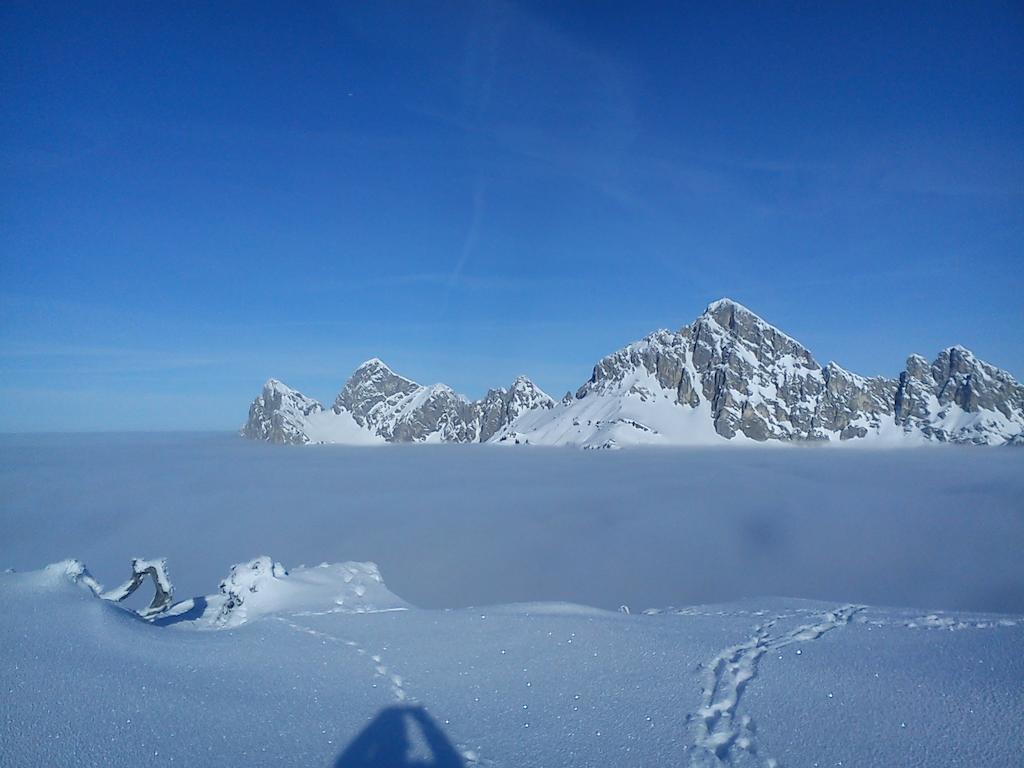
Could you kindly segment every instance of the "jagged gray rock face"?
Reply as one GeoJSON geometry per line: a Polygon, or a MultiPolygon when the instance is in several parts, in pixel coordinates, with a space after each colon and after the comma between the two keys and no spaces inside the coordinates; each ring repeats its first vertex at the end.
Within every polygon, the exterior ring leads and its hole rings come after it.
{"type": "MultiPolygon", "coordinates": [[[[361,428],[390,442],[447,442],[464,443],[485,441],[528,410],[553,407],[554,401],[525,377],[516,378],[511,387],[490,390],[482,401],[472,402],[443,384],[423,386],[397,374],[377,358],[364,363],[354,372],[336,398],[332,409],[335,415],[349,417],[361,428]]],[[[270,380],[250,407],[249,420],[241,432],[245,437],[279,443],[303,444],[310,441],[309,417],[321,413],[323,406],[274,380],[270,380]]]]}
{"type": "Polygon", "coordinates": [[[831,362],[824,370],[806,348],[734,301],[720,299],[692,323],[676,332],[659,331],[599,361],[589,382],[577,392],[577,398],[613,387],[641,366],[653,375],[662,388],[674,391],[677,404],[692,407],[708,402],[716,433],[730,439],[739,433],[756,440],[821,440],[837,433],[843,439],[865,436],[870,426],[877,426],[881,416],[892,413],[896,380],[862,378],[831,362]]]}
{"type": "MultiPolygon", "coordinates": [[[[663,434],[659,418],[680,421],[679,414],[695,411],[705,415],[716,437],[793,441],[845,440],[881,436],[909,436],[944,442],[989,444],[1024,443],[1024,390],[1008,373],[981,361],[962,347],[948,347],[932,362],[912,355],[899,379],[861,377],[832,362],[822,367],[804,346],[738,303],[725,298],[711,304],[694,322],[676,331],[660,330],[601,359],[584,385],[557,403],[523,376],[509,388],[491,389],[481,401],[472,402],[442,384],[425,387],[399,375],[375,358],[357,369],[334,401],[334,414],[350,418],[370,435],[393,442],[555,442],[573,441],[593,447],[614,446],[624,436],[601,437],[626,425],[645,441],[663,434]],[[667,398],[682,410],[666,414],[658,408],[667,398]],[[614,404],[626,402],[650,406],[647,411],[629,406],[627,413],[614,404]]],[[[320,404],[271,379],[251,407],[244,436],[288,444],[310,442],[308,420],[323,410],[320,404]]],[[[668,425],[678,441],[687,439],[679,426],[668,425]]],[[[693,421],[684,430],[701,429],[693,421]]]]}
{"type": "Polygon", "coordinates": [[[839,431],[842,440],[867,436],[869,428],[878,429],[881,425],[881,418],[893,414],[896,385],[896,380],[882,377],[863,378],[846,370],[831,361],[823,370],[825,389],[818,402],[817,414],[818,422],[833,431],[839,431]]]}
{"type": "Polygon", "coordinates": [[[944,442],[982,444],[1022,442],[1021,426],[1024,422],[1024,388],[1009,374],[976,358],[970,351],[960,346],[944,349],[931,364],[917,354],[908,358],[905,371],[901,374],[895,397],[895,414],[897,423],[908,429],[916,429],[929,439],[944,442]]]}
{"type": "Polygon", "coordinates": [[[405,398],[421,389],[420,385],[396,374],[381,360],[374,358],[359,366],[349,379],[335,400],[333,407],[336,413],[346,409],[360,425],[373,427],[385,412],[392,409],[405,398]]]}
{"type": "Polygon", "coordinates": [[[471,402],[442,383],[424,387],[395,373],[380,360],[374,359],[360,366],[346,384],[333,405],[336,411],[348,410],[357,422],[391,442],[419,442],[428,440],[462,443],[485,441],[529,408],[548,407],[553,401],[526,377],[518,377],[511,387],[490,390],[482,401],[471,402]]]}
{"type": "Polygon", "coordinates": [[[394,413],[385,413],[376,432],[391,442],[419,442],[432,439],[442,442],[466,443],[476,441],[478,433],[477,411],[472,403],[443,384],[418,389],[407,406],[394,413]]]}
{"type": "Polygon", "coordinates": [[[534,383],[524,376],[519,376],[509,389],[502,388],[489,390],[484,399],[477,404],[479,423],[479,442],[486,442],[504,428],[510,425],[522,414],[535,409],[551,409],[554,405],[554,400],[538,388],[534,383]]]}
{"type": "Polygon", "coordinates": [[[241,432],[242,436],[252,439],[282,444],[305,444],[311,441],[306,432],[306,421],[309,416],[324,410],[320,403],[288,387],[275,379],[270,379],[265,383],[261,393],[250,406],[248,419],[241,432]]]}

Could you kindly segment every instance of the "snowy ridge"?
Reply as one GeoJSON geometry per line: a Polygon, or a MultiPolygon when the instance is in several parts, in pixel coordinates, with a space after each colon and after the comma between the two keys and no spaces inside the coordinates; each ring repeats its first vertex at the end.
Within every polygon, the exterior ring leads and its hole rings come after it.
{"type": "Polygon", "coordinates": [[[441,383],[426,387],[399,375],[376,357],[359,366],[327,412],[322,405],[272,379],[252,405],[243,436],[277,443],[478,442],[612,448],[634,445],[712,445],[730,442],[838,442],[864,438],[870,443],[905,445],[938,442],[996,445],[1024,443],[1024,388],[1009,374],[979,359],[961,345],[947,348],[932,362],[913,354],[899,378],[862,377],[831,361],[823,368],[804,346],[737,302],[726,298],[713,302],[690,324],[676,331],[660,330],[601,359],[587,382],[557,403],[525,377],[518,377],[509,389],[492,389],[481,401],[471,401],[441,383]]]}
{"type": "Polygon", "coordinates": [[[42,572],[58,580],[64,578],[86,588],[100,599],[115,603],[121,602],[139,588],[146,576],[151,576],[156,593],[150,607],[138,612],[139,616],[160,625],[177,624],[197,629],[228,629],[238,627],[255,619],[284,612],[296,616],[405,610],[410,606],[386,588],[376,564],[371,562],[322,563],[314,567],[300,566],[290,571],[267,555],[233,566],[215,594],[187,599],[172,605],[173,589],[165,559],[146,560],[132,559],[132,579],[113,589],[105,591],[80,560],[67,560],[47,566],[42,572]]]}
{"type": "Polygon", "coordinates": [[[377,566],[373,563],[346,562],[333,564],[323,563],[314,567],[299,567],[290,571],[266,555],[248,562],[233,565],[228,576],[221,582],[219,592],[202,598],[185,601],[169,610],[164,618],[189,615],[189,626],[198,629],[228,629],[240,626],[258,618],[286,612],[292,615],[317,615],[331,613],[360,613],[406,609],[408,605],[385,587],[377,566]]]}

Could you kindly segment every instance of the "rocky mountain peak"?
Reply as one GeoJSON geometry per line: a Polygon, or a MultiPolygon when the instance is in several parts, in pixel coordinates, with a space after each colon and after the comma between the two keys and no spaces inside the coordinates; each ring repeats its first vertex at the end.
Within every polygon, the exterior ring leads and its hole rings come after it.
{"type": "Polygon", "coordinates": [[[820,367],[811,354],[803,345],[739,303],[725,297],[713,303],[691,324],[680,331],[693,337],[696,345],[704,348],[697,361],[698,367],[712,363],[715,356],[713,350],[739,347],[751,353],[760,361],[776,359],[788,354],[806,367],[816,371],[820,367]]]}
{"type": "Polygon", "coordinates": [[[423,388],[418,384],[397,374],[380,359],[373,358],[358,366],[336,398],[333,407],[336,412],[349,411],[358,424],[365,426],[372,411],[382,403],[414,393],[423,388]]]}
{"type": "Polygon", "coordinates": [[[918,430],[928,438],[944,442],[987,444],[994,442],[1009,442],[1021,433],[1024,422],[1024,388],[1008,373],[977,358],[971,351],[958,344],[942,350],[930,364],[920,354],[908,357],[906,370],[901,374],[895,398],[896,421],[906,429],[918,430]]]}
{"type": "Polygon", "coordinates": [[[554,404],[554,400],[543,391],[530,379],[526,376],[520,375],[513,382],[509,390],[510,397],[516,401],[530,403],[530,407],[537,406],[546,407],[550,407],[554,404]]]}
{"type": "Polygon", "coordinates": [[[898,379],[859,376],[830,361],[823,369],[804,346],[733,299],[724,298],[711,303],[693,322],[677,331],[659,330],[599,360],[586,384],[557,403],[523,375],[508,386],[490,390],[482,400],[472,402],[445,385],[422,386],[398,374],[376,357],[358,366],[336,398],[332,412],[276,380],[269,380],[250,408],[250,419],[243,432],[247,437],[282,442],[347,440],[405,442],[498,442],[514,435],[516,442],[602,446],[644,442],[687,442],[739,437],[755,440],[810,441],[873,437],[991,444],[1024,442],[1024,388],[1009,374],[983,361],[961,345],[944,348],[932,362],[912,354],[898,379]]]}
{"type": "Polygon", "coordinates": [[[280,393],[284,394],[294,392],[292,389],[279,380],[270,377],[263,385],[263,393],[280,393]]]}
{"type": "Polygon", "coordinates": [[[323,407],[318,401],[307,397],[276,379],[271,378],[265,383],[261,392],[250,406],[248,420],[242,431],[242,435],[248,438],[280,443],[296,443],[301,444],[309,442],[304,426],[309,416],[323,411],[323,407]]]}
{"type": "Polygon", "coordinates": [[[709,303],[702,314],[706,316],[713,317],[723,325],[728,325],[728,319],[738,314],[743,315],[748,315],[761,320],[755,313],[742,304],[728,297],[725,297],[709,303]]]}
{"type": "Polygon", "coordinates": [[[549,409],[554,407],[555,401],[525,376],[518,376],[513,382],[510,388],[501,388],[489,390],[482,401],[476,404],[479,415],[479,442],[486,442],[504,428],[508,426],[524,413],[538,409],[549,409]]]}
{"type": "Polygon", "coordinates": [[[395,375],[394,372],[384,361],[377,357],[373,357],[360,364],[355,370],[353,376],[362,372],[373,372],[378,371],[395,375]]]}

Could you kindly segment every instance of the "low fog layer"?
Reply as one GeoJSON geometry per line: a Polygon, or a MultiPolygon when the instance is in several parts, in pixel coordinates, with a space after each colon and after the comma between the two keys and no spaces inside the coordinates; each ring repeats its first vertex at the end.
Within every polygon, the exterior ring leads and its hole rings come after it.
{"type": "Polygon", "coordinates": [[[211,593],[232,564],[266,553],[288,566],[350,560],[376,561],[390,590],[420,607],[448,607],[541,600],[562,600],[612,608],[627,603],[633,610],[773,595],[928,608],[1024,612],[1024,452],[1012,449],[928,448],[895,451],[807,448],[589,451],[479,446],[281,447],[258,444],[223,435],[128,435],[120,436],[7,436],[0,439],[0,568],[32,569],[67,557],[83,559],[99,579],[111,585],[126,578],[131,556],[168,556],[178,597],[211,593]]]}

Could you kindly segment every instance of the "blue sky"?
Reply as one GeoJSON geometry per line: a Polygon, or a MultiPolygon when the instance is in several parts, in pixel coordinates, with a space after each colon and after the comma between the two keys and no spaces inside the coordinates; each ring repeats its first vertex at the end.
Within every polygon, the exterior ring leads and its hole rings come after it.
{"type": "Polygon", "coordinates": [[[897,375],[907,355],[961,343],[1020,378],[1024,373],[1024,12],[1019,4],[749,4],[607,3],[350,3],[306,4],[4,3],[0,10],[5,45],[0,50],[0,430],[236,428],[264,379],[273,375],[312,396],[329,400],[359,362],[374,355],[421,382],[444,381],[473,397],[524,372],[556,396],[584,381],[597,358],[654,329],[688,324],[712,299],[731,295],[806,344],[822,362],[832,358],[859,373],[897,375]]]}

